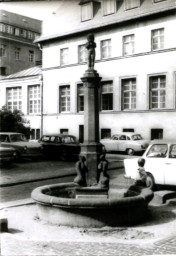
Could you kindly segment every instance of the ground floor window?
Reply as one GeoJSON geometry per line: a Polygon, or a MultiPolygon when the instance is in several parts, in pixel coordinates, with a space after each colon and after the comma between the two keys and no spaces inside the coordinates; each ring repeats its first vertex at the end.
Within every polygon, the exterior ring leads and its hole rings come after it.
{"type": "Polygon", "coordinates": [[[113,86],[112,81],[108,82],[103,82],[101,86],[101,111],[108,110],[113,110],[113,86]]]}
{"type": "Polygon", "coordinates": [[[121,131],[126,132],[133,132],[136,131],[132,128],[125,128],[121,131]]]}
{"type": "Polygon", "coordinates": [[[22,91],[21,87],[16,87],[14,88],[7,88],[7,104],[8,110],[12,111],[13,112],[15,110],[21,110],[22,108],[22,91]]]}
{"type": "Polygon", "coordinates": [[[60,129],[60,133],[63,134],[68,134],[68,129],[60,129]]]}
{"type": "Polygon", "coordinates": [[[40,85],[36,85],[32,86],[29,86],[28,90],[28,94],[29,102],[28,101],[29,109],[29,113],[31,114],[35,114],[40,113],[41,109],[40,109],[41,107],[40,96],[41,98],[40,93],[40,85]]]}
{"type": "Polygon", "coordinates": [[[122,82],[122,109],[124,110],[128,110],[135,109],[136,107],[136,78],[132,78],[130,79],[123,79],[122,82]]]}
{"type": "Polygon", "coordinates": [[[163,139],[163,129],[151,129],[151,140],[158,139],[163,139]]]}
{"type": "Polygon", "coordinates": [[[111,129],[101,129],[101,139],[110,138],[111,136],[111,129]]]}
{"type": "Polygon", "coordinates": [[[32,140],[36,140],[40,139],[40,129],[32,129],[31,132],[31,138],[32,140]]]}
{"type": "Polygon", "coordinates": [[[79,125],[79,142],[82,143],[84,142],[84,125],[79,125]]]}
{"type": "Polygon", "coordinates": [[[61,86],[60,89],[60,111],[61,113],[66,112],[70,112],[70,87],[69,85],[67,86],[61,86]]]}

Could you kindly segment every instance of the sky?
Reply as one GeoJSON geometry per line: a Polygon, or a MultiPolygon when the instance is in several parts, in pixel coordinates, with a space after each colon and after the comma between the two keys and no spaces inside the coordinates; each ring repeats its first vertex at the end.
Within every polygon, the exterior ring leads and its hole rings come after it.
{"type": "Polygon", "coordinates": [[[11,1],[7,2],[1,2],[0,5],[0,9],[19,14],[33,18],[37,19],[42,20],[46,19],[48,14],[49,15],[52,14],[57,8],[57,1],[16,1],[14,2],[11,1]]]}

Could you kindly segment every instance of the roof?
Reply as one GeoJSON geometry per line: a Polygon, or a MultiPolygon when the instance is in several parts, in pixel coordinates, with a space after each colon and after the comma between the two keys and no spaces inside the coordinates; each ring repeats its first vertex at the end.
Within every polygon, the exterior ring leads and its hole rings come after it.
{"type": "Polygon", "coordinates": [[[102,11],[103,9],[103,1],[99,0],[99,6],[96,10],[92,19],[87,21],[81,22],[81,11],[80,0],[60,0],[57,5],[58,7],[47,19],[43,21],[43,27],[42,36],[38,38],[35,42],[43,42],[49,40],[53,40],[57,38],[70,37],[79,33],[86,33],[91,31],[95,32],[100,30],[100,28],[119,25],[124,22],[128,22],[131,24],[135,19],[139,19],[147,17],[152,17],[152,15],[160,15],[160,17],[164,17],[166,12],[174,12],[176,8],[176,4],[174,0],[162,1],[155,4],[151,1],[146,0],[141,2],[141,7],[132,9],[125,11],[125,6],[124,1],[119,1],[119,4],[117,4],[117,9],[115,14],[109,15],[104,16],[102,11]],[[64,26],[60,25],[64,23],[64,26]]]}
{"type": "Polygon", "coordinates": [[[1,81],[3,80],[17,78],[23,77],[36,76],[42,74],[42,70],[41,66],[34,66],[36,67],[29,68],[18,72],[5,77],[6,78],[1,79],[1,81]]]}
{"type": "Polygon", "coordinates": [[[40,33],[41,33],[41,31],[42,21],[40,20],[25,16],[15,13],[11,12],[1,9],[0,10],[0,21],[6,24],[17,26],[26,29],[28,29],[35,32],[40,33]]]}

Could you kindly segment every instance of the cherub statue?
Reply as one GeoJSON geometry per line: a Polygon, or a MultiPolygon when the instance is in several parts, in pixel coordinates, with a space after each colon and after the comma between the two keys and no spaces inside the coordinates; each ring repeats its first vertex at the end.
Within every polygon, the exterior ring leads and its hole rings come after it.
{"type": "Polygon", "coordinates": [[[94,34],[88,34],[87,38],[88,42],[87,42],[85,47],[87,48],[88,52],[88,70],[92,70],[94,69],[95,57],[95,53],[96,43],[94,41],[94,34]]]}
{"type": "Polygon", "coordinates": [[[102,188],[108,188],[109,186],[109,175],[107,173],[108,166],[108,162],[105,158],[105,154],[102,154],[100,157],[100,161],[98,165],[98,186],[102,188]]]}
{"type": "Polygon", "coordinates": [[[74,180],[74,183],[76,183],[80,185],[81,186],[87,186],[86,177],[87,171],[86,160],[85,156],[81,156],[80,154],[79,159],[79,160],[80,161],[76,162],[76,169],[77,175],[74,180]]]}

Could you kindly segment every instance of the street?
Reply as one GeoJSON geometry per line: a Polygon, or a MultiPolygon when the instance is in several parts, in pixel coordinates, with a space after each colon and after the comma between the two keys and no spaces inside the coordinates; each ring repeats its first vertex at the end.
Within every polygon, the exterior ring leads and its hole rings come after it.
{"type": "MultiPolygon", "coordinates": [[[[25,161],[13,163],[9,166],[1,168],[1,175],[0,179],[1,183],[1,194],[0,203],[7,202],[29,198],[33,189],[39,186],[63,182],[68,182],[73,181],[76,174],[75,167],[75,162],[67,162],[51,160],[42,160],[37,162],[29,160],[25,160],[25,161]],[[13,182],[16,183],[16,185],[13,185],[13,182]]],[[[109,162],[114,161],[120,160],[121,166],[123,165],[122,160],[127,157],[130,157],[126,155],[112,155],[108,154],[109,162]]],[[[118,173],[121,174],[125,170],[121,169],[118,169],[118,173]]],[[[109,174],[111,173],[109,170],[109,174]]]]}

